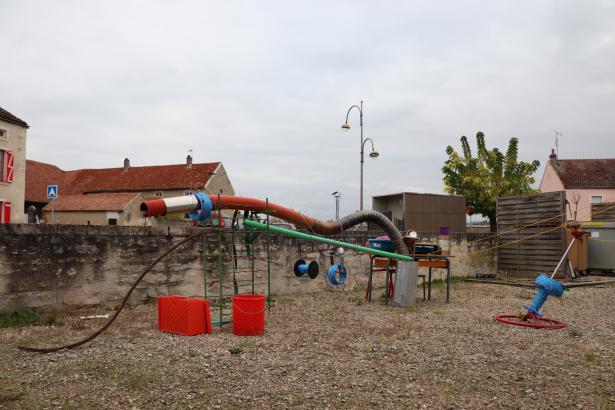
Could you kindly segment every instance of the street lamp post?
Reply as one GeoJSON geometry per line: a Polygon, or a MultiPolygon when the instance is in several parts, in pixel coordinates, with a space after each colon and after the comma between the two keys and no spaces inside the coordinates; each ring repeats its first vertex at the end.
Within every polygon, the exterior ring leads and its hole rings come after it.
{"type": "Polygon", "coordinates": [[[363,101],[361,101],[360,106],[352,105],[348,110],[345,123],[340,127],[345,131],[350,130],[350,126],[348,122],[349,115],[352,109],[355,108],[359,110],[360,118],[360,182],[360,210],[363,210],[363,174],[364,152],[364,147],[365,143],[369,140],[371,144],[372,148],[369,157],[374,159],[378,157],[379,153],[374,149],[374,145],[372,139],[363,137],[363,101]]]}
{"type": "Polygon", "coordinates": [[[336,215],[335,219],[338,220],[339,220],[340,202],[341,192],[339,192],[337,191],[331,194],[335,197],[336,209],[335,215],[336,215]]]}

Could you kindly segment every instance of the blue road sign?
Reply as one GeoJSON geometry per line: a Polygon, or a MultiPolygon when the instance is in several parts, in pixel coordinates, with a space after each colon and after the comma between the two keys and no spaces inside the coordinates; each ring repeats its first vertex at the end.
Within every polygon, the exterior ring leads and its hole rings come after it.
{"type": "Polygon", "coordinates": [[[56,185],[48,185],[47,188],[47,198],[50,199],[56,199],[58,195],[58,186],[56,185]]]}

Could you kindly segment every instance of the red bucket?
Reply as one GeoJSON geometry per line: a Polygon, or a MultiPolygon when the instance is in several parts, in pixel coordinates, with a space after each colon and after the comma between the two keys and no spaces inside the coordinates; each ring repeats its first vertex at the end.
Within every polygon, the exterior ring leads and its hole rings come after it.
{"type": "Polygon", "coordinates": [[[244,336],[251,336],[262,335],[264,332],[265,295],[260,295],[247,294],[243,295],[237,295],[232,297],[233,303],[233,331],[235,335],[244,336]]]}

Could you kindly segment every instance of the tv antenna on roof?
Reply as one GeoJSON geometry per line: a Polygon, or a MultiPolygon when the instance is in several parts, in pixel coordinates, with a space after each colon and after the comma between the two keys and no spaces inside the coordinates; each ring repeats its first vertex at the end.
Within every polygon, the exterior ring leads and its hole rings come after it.
{"type": "Polygon", "coordinates": [[[554,129],[551,130],[555,133],[555,145],[556,155],[559,159],[558,141],[558,137],[563,135],[564,134],[554,129]]]}

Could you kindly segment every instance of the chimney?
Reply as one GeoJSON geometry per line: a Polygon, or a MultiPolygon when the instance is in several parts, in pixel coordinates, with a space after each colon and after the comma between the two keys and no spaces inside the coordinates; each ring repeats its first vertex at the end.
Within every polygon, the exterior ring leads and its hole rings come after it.
{"type": "Polygon", "coordinates": [[[192,156],[190,155],[189,154],[186,158],[186,168],[190,169],[191,167],[192,169],[192,156]]]}
{"type": "Polygon", "coordinates": [[[552,160],[557,160],[557,156],[554,149],[552,149],[551,152],[550,156],[549,154],[549,159],[552,160]]]}
{"type": "Polygon", "coordinates": [[[130,166],[130,162],[128,158],[125,158],[124,161],[123,171],[126,172],[129,170],[130,166]]]}

